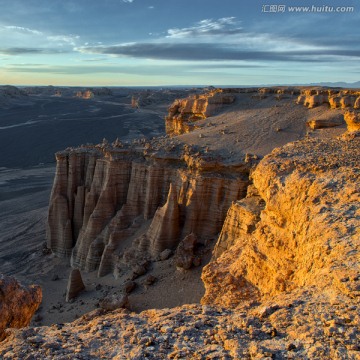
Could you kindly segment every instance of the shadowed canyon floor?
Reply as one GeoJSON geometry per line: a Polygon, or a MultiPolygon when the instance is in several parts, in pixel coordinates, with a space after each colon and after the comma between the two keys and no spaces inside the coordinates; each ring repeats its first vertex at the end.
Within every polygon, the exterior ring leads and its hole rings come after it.
{"type": "MultiPolygon", "coordinates": [[[[115,142],[69,149],[57,154],[57,168],[51,197],[49,192],[53,168],[42,167],[24,170],[3,169],[0,191],[5,234],[0,241],[1,272],[17,275],[21,280],[36,282],[43,287],[43,304],[33,321],[33,325],[51,325],[8,331],[9,337],[0,344],[0,358],[117,359],[241,359],[279,358],[284,359],[357,359],[359,355],[359,297],[360,291],[359,254],[359,195],[360,157],[357,90],[290,88],[270,89],[240,89],[199,91],[186,99],[175,100],[166,119],[166,128],[170,135],[141,140],[115,142]],[[85,288],[73,301],[64,302],[71,264],[80,269],[85,288]],[[102,303],[119,299],[127,293],[128,308],[108,312],[102,303]],[[48,244],[57,257],[44,248],[47,198],[50,202],[47,234],[48,244]],[[28,200],[21,210],[15,207],[18,200],[28,200]],[[27,249],[12,250],[22,242],[27,241],[27,249]]],[[[127,98],[140,111],[161,111],[165,109],[162,101],[151,102],[148,93],[127,98]]]]}

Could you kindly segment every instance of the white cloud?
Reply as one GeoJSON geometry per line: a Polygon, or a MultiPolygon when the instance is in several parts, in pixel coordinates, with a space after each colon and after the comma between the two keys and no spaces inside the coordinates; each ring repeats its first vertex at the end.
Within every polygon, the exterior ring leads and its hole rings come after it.
{"type": "Polygon", "coordinates": [[[135,0],[121,0],[125,3],[131,3],[135,0]]]}
{"type": "Polygon", "coordinates": [[[54,42],[60,45],[68,44],[74,46],[76,45],[76,41],[80,38],[78,35],[53,35],[51,36],[47,36],[47,40],[51,41],[49,42],[54,42]]]}
{"type": "Polygon", "coordinates": [[[242,32],[242,28],[238,26],[240,22],[237,22],[235,17],[226,17],[215,20],[211,19],[205,19],[198,22],[193,26],[185,28],[172,28],[167,31],[167,38],[175,38],[179,39],[183,38],[204,36],[233,34],[237,34],[242,32]]]}
{"type": "Polygon", "coordinates": [[[57,53],[70,52],[76,46],[80,38],[78,35],[68,34],[55,34],[48,32],[43,32],[38,30],[16,25],[4,25],[0,24],[0,47],[3,53],[10,55],[37,54],[57,53]]]}
{"type": "Polygon", "coordinates": [[[28,34],[39,35],[41,35],[44,34],[40,31],[24,27],[18,26],[4,26],[3,28],[8,30],[12,30],[16,32],[28,34]]]}

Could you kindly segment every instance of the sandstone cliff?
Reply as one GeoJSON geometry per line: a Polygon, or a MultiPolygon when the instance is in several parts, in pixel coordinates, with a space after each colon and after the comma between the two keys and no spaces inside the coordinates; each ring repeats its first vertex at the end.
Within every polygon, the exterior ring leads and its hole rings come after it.
{"type": "Polygon", "coordinates": [[[21,328],[29,325],[31,319],[41,302],[42,298],[42,292],[39,286],[32,285],[28,287],[23,286],[14,278],[0,275],[0,341],[2,341],[6,336],[4,332],[6,328],[21,328]]]}
{"type": "Polygon", "coordinates": [[[59,256],[71,256],[72,265],[81,269],[92,270],[99,268],[99,275],[103,275],[114,269],[121,253],[117,250],[127,238],[134,236],[135,252],[139,251],[154,257],[167,248],[174,249],[185,236],[194,233],[201,241],[216,236],[220,231],[228,208],[232,201],[244,197],[249,182],[248,177],[251,166],[250,162],[230,166],[186,152],[172,157],[168,154],[162,155],[150,149],[104,148],[81,148],[57,153],[57,169],[50,201],[48,220],[48,246],[59,256]],[[145,229],[140,225],[145,223],[145,229]]]}
{"type": "Polygon", "coordinates": [[[357,89],[330,89],[318,88],[308,89],[308,88],[302,90],[297,100],[297,104],[303,104],[309,108],[313,108],[319,106],[323,104],[327,104],[334,109],[338,108],[343,109],[347,108],[358,109],[360,105],[360,91],[357,89]]]}
{"type": "Polygon", "coordinates": [[[359,182],[360,170],[360,139],[356,138],[351,141],[333,140],[310,140],[292,143],[274,151],[260,162],[252,176],[255,189],[250,188],[247,198],[233,205],[229,212],[216,247],[213,261],[205,267],[202,276],[206,289],[203,303],[219,304],[227,306],[236,306],[246,299],[261,299],[302,287],[315,286],[317,291],[331,290],[356,300],[360,294],[360,275],[358,257],[360,246],[359,220],[360,210],[359,182]]]}
{"type": "Polygon", "coordinates": [[[176,135],[189,132],[196,128],[195,122],[213,115],[224,105],[233,103],[235,99],[231,94],[225,93],[220,89],[215,89],[203,94],[189,96],[188,98],[176,100],[170,107],[168,115],[165,120],[166,122],[166,130],[167,134],[176,135]]]}

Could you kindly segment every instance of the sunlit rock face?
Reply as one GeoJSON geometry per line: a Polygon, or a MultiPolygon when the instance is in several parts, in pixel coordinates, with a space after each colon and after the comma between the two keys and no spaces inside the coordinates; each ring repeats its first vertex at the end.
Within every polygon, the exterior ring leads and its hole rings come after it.
{"type": "Polygon", "coordinates": [[[15,278],[5,276],[0,274],[0,341],[5,338],[5,329],[10,328],[19,328],[28,326],[35,312],[41,304],[42,298],[42,292],[40,286],[34,285],[28,286],[24,286],[18,282],[15,278]]]}
{"type": "Polygon", "coordinates": [[[334,109],[359,108],[360,100],[360,91],[357,89],[342,89],[344,90],[317,88],[311,89],[303,89],[297,100],[297,104],[303,104],[309,108],[313,108],[325,104],[329,105],[330,108],[334,109]]]}
{"type": "Polygon", "coordinates": [[[172,135],[177,135],[189,132],[196,128],[196,121],[201,120],[213,115],[225,105],[231,104],[235,101],[235,97],[233,95],[224,92],[220,89],[215,89],[211,91],[203,94],[189,96],[188,98],[175,100],[173,104],[169,108],[168,116],[166,118],[166,133],[172,135]]]}
{"type": "Polygon", "coordinates": [[[252,189],[246,198],[232,205],[229,211],[214,253],[214,260],[204,268],[202,278],[207,289],[202,303],[236,306],[245,300],[261,299],[298,288],[315,285],[315,291],[332,291],[354,299],[359,296],[360,284],[358,255],[360,248],[359,216],[360,210],[359,178],[360,174],[360,138],[352,140],[310,140],[292,143],[274,151],[260,162],[252,176],[256,192],[252,189]]]}
{"type": "Polygon", "coordinates": [[[142,150],[115,149],[105,150],[96,147],[74,149],[57,154],[57,169],[50,201],[47,233],[48,245],[56,255],[63,257],[71,257],[72,266],[91,271],[99,268],[99,276],[113,270],[116,263],[118,246],[130,236],[134,236],[134,249],[156,258],[164,249],[175,249],[181,239],[193,232],[202,241],[216,236],[220,231],[228,209],[232,201],[243,198],[249,183],[250,164],[245,162],[229,168],[224,164],[200,158],[195,155],[183,155],[179,157],[169,158],[155,154],[145,155],[142,150]],[[146,222],[143,233],[139,233],[139,227],[146,222]]]}
{"type": "Polygon", "coordinates": [[[351,132],[360,131],[360,112],[358,111],[347,111],[344,116],[344,118],[346,122],[348,131],[351,132]]]}

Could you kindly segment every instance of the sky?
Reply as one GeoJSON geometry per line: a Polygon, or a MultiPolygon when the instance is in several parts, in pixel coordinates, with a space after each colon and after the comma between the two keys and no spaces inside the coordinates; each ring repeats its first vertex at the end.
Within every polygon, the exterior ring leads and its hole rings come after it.
{"type": "Polygon", "coordinates": [[[360,0],[142,0],[0,0],[0,84],[23,85],[102,86],[234,85],[301,84],[344,81],[353,82],[360,80],[360,0]]]}

